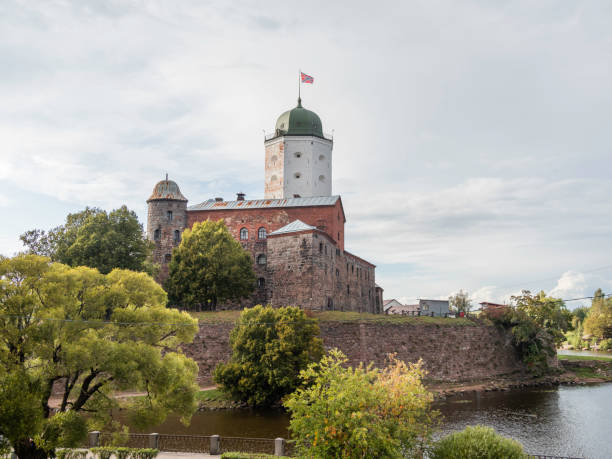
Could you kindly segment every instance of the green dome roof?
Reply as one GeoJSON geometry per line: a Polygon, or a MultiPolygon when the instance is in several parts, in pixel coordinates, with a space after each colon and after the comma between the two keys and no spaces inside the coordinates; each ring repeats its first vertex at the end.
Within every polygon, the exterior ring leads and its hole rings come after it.
{"type": "Polygon", "coordinates": [[[302,107],[301,103],[301,99],[298,99],[298,105],[291,110],[287,111],[280,115],[276,123],[276,131],[278,135],[299,135],[323,137],[322,124],[319,116],[315,113],[302,107]]]}

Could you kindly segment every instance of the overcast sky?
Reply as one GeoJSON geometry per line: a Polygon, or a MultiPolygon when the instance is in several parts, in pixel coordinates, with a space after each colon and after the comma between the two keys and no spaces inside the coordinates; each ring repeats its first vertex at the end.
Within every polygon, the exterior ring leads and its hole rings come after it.
{"type": "Polygon", "coordinates": [[[612,292],[612,3],[608,1],[526,1],[522,2],[464,1],[243,2],[239,1],[0,1],[0,252],[8,256],[22,249],[18,235],[35,227],[47,229],[62,223],[66,214],[88,205],[111,209],[126,204],[146,223],[146,202],[154,185],[167,172],[193,204],[218,195],[230,200],[241,190],[250,198],[263,197],[264,163],[263,131],[272,131],[277,117],[296,103],[298,68],[314,77],[314,85],[302,88],[303,105],[321,115],[324,131],[334,132],[333,194],[341,194],[347,216],[346,249],[377,264],[376,280],[385,290],[385,299],[444,298],[462,288],[479,300],[502,301],[523,288],[546,291],[564,299],[590,295],[598,287],[612,292]]]}

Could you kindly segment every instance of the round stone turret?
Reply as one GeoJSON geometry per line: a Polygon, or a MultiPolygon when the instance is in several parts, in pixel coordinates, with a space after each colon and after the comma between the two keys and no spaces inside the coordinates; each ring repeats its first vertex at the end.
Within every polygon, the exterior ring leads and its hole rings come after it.
{"type": "Polygon", "coordinates": [[[153,261],[161,267],[157,280],[162,283],[168,276],[168,265],[171,259],[172,251],[180,242],[182,233],[187,224],[187,200],[182,194],[177,184],[166,176],[166,180],[162,180],[156,184],[151,195],[148,200],[147,238],[155,244],[153,255],[153,261]]]}

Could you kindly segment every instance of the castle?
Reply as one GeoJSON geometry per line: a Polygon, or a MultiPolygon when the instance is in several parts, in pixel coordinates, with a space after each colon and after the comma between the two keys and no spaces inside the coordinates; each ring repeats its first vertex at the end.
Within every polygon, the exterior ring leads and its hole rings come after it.
{"type": "Polygon", "coordinates": [[[218,197],[189,207],[176,182],[167,179],[156,184],[148,202],[147,238],[155,243],[154,260],[161,268],[158,280],[163,281],[168,275],[168,268],[173,248],[180,243],[182,231],[199,221],[223,219],[231,234],[252,254],[257,283],[253,296],[241,304],[269,304],[274,306],[295,305],[312,310],[335,310],[382,313],[382,290],[375,282],[375,265],[346,251],[344,245],[344,227],[346,220],[341,197],[332,194],[332,159],[333,139],[323,132],[321,120],[317,114],[304,108],[299,98],[296,107],[279,116],[273,134],[265,136],[265,185],[264,200],[246,200],[244,193],[238,193],[236,201],[225,201],[218,197]]]}

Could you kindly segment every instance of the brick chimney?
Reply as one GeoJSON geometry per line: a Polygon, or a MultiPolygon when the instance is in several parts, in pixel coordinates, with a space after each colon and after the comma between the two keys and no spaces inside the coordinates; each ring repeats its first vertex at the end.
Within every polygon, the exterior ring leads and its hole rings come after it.
{"type": "Polygon", "coordinates": [[[238,192],[237,195],[237,201],[244,201],[245,199],[245,193],[241,192],[238,192]]]}

